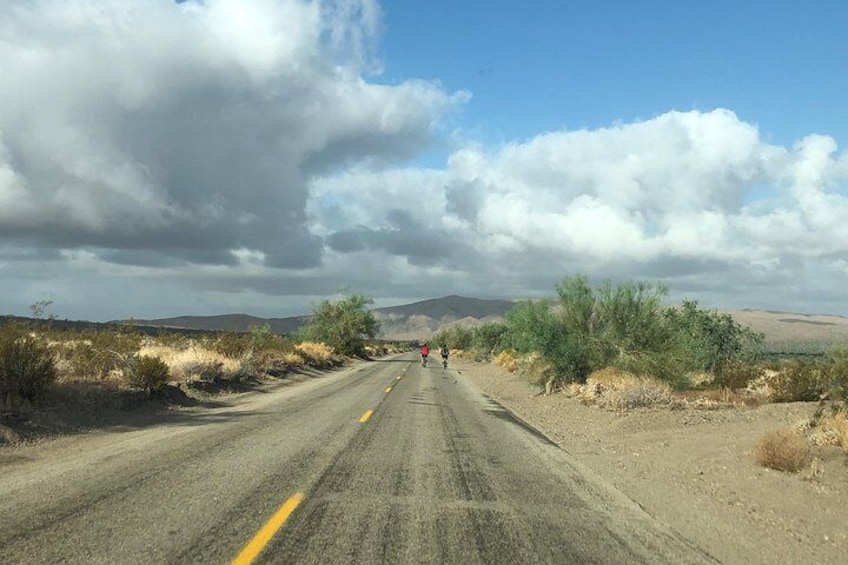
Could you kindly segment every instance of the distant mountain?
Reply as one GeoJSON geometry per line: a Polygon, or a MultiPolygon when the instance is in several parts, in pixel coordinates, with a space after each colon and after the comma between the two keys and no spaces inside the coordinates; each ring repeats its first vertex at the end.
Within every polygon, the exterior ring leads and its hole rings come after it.
{"type": "Polygon", "coordinates": [[[308,323],[308,318],[304,316],[281,318],[261,318],[244,314],[225,314],[227,315],[204,316],[183,316],[168,318],[141,320],[132,320],[136,324],[144,326],[153,326],[167,328],[185,328],[215,331],[248,332],[252,327],[269,325],[272,333],[281,334],[287,334],[308,323]]]}
{"type": "MultiPolygon", "coordinates": [[[[516,303],[508,300],[486,300],[453,295],[399,306],[380,308],[373,310],[381,323],[381,337],[388,339],[427,339],[439,330],[454,325],[473,326],[501,319],[516,303]]],[[[818,352],[826,350],[836,344],[848,344],[848,317],[828,315],[812,315],[786,312],[743,309],[726,311],[739,323],[765,335],[767,351],[818,352]]],[[[131,324],[141,331],[155,334],[161,328],[175,329],[187,333],[210,331],[249,331],[251,327],[269,324],[274,333],[287,334],[308,323],[308,316],[266,319],[242,314],[212,316],[185,316],[148,320],[117,321],[102,323],[62,320],[52,320],[51,327],[55,329],[108,329],[116,324],[131,324]]],[[[0,315],[0,325],[16,321],[34,321],[27,318],[0,315]]]]}
{"type": "Polygon", "coordinates": [[[443,298],[426,300],[406,305],[375,309],[375,313],[381,324],[381,336],[390,339],[426,339],[443,328],[455,325],[472,326],[502,319],[505,314],[515,305],[514,301],[478,299],[452,295],[443,298]]]}
{"type": "MultiPolygon", "coordinates": [[[[470,298],[453,295],[442,298],[426,300],[406,305],[374,309],[374,313],[381,323],[381,337],[388,339],[426,339],[441,328],[454,324],[473,325],[500,319],[515,303],[508,300],[491,300],[470,298]]],[[[287,334],[308,323],[308,316],[266,319],[243,314],[228,314],[213,316],[182,316],[170,318],[139,320],[133,320],[137,325],[173,328],[185,328],[242,332],[249,331],[251,327],[269,324],[272,332],[279,334],[287,334]]]]}

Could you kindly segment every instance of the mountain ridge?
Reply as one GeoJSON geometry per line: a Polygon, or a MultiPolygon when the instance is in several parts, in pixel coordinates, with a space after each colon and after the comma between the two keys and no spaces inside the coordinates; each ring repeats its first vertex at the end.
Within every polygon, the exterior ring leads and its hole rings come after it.
{"type": "MultiPolygon", "coordinates": [[[[504,315],[516,302],[511,300],[470,298],[457,295],[451,295],[440,298],[429,299],[402,305],[378,308],[373,310],[381,324],[381,338],[404,340],[428,339],[439,330],[453,325],[472,326],[503,319],[504,315]]],[[[778,345],[817,344],[831,345],[848,343],[848,318],[834,314],[825,315],[798,313],[776,310],[756,310],[748,308],[735,310],[722,309],[718,311],[732,315],[737,322],[765,335],[767,344],[773,348],[778,345]]],[[[102,323],[81,321],[53,320],[52,328],[106,328],[114,324],[133,325],[146,332],[170,329],[188,333],[218,331],[247,332],[252,327],[268,324],[274,333],[287,335],[308,322],[308,315],[279,318],[263,318],[242,313],[205,316],[177,316],[168,318],[121,320],[102,323]]],[[[15,320],[13,316],[0,317],[0,324],[15,320]]]]}
{"type": "MultiPolygon", "coordinates": [[[[453,324],[472,325],[501,319],[516,302],[502,299],[485,299],[465,297],[458,295],[450,295],[440,298],[428,299],[408,304],[372,309],[381,324],[381,337],[388,339],[426,339],[441,328],[453,324]]],[[[132,322],[139,325],[169,328],[246,332],[252,327],[268,324],[273,333],[288,334],[307,324],[309,319],[308,315],[279,318],[262,318],[241,313],[206,316],[182,316],[152,319],[136,319],[132,322]]],[[[112,323],[126,323],[126,321],[115,321],[112,323]]]]}

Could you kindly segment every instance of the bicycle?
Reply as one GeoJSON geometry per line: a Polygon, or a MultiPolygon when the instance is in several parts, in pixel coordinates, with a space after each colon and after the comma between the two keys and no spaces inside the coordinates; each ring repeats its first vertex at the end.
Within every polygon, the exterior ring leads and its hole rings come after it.
{"type": "Polygon", "coordinates": [[[427,364],[428,357],[424,355],[422,355],[422,367],[426,368],[427,364]]]}

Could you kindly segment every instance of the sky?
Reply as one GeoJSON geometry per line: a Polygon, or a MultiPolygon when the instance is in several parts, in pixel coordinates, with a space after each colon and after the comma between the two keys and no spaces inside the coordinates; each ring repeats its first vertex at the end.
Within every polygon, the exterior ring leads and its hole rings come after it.
{"type": "Polygon", "coordinates": [[[27,315],[35,302],[52,301],[48,313],[60,318],[98,320],[243,313],[266,317],[298,315],[343,288],[372,297],[380,307],[453,294],[484,298],[526,298],[551,295],[558,280],[580,272],[595,280],[638,280],[668,284],[671,301],[689,297],[712,309],[750,308],[848,315],[848,110],[848,3],[841,0],[794,1],[594,0],[476,1],[270,0],[4,0],[0,16],[0,313],[27,315]]]}

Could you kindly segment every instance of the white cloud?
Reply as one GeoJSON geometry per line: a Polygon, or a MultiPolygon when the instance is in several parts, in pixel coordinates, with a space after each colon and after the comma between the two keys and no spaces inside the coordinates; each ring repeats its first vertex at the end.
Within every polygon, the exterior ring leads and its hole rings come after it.
{"type": "Polygon", "coordinates": [[[594,276],[659,278],[720,304],[845,311],[841,299],[848,276],[848,157],[829,136],[810,135],[789,148],[765,142],[757,127],[727,110],[676,112],[595,130],[557,131],[494,148],[482,144],[459,146],[442,169],[424,169],[407,163],[436,142],[442,117],[470,100],[468,92],[448,93],[436,83],[412,80],[389,86],[375,81],[382,62],[373,56],[381,19],[377,0],[209,0],[178,4],[170,0],[10,0],[0,13],[0,261],[3,273],[1,311],[48,298],[77,316],[116,317],[250,308],[265,314],[308,307],[301,298],[331,293],[343,285],[372,295],[417,298],[457,292],[480,296],[524,296],[550,292],[554,280],[576,271],[594,276]]]}
{"type": "MultiPolygon", "coordinates": [[[[721,109],[709,112],[670,112],[652,119],[603,129],[546,133],[523,143],[510,144],[496,150],[464,149],[452,154],[446,171],[347,172],[318,182],[310,210],[323,230],[350,223],[386,227],[389,210],[403,209],[411,214],[419,210],[420,223],[408,225],[407,240],[415,242],[415,231],[443,234],[442,240],[466,250],[462,258],[446,251],[436,261],[487,280],[499,277],[520,281],[528,294],[570,272],[588,272],[596,276],[653,277],[679,281],[693,289],[699,275],[731,288],[750,277],[780,269],[808,273],[818,264],[829,273],[842,273],[834,284],[844,284],[844,269],[827,265],[831,258],[848,255],[848,156],[838,152],[834,139],[824,136],[809,136],[790,149],[763,142],[756,127],[721,109]],[[350,199],[345,206],[331,211],[319,203],[345,193],[342,185],[368,197],[350,199]]],[[[414,256],[423,253],[416,245],[392,255],[410,258],[408,269],[415,269],[414,256]]],[[[376,254],[387,251],[372,238],[350,252],[365,254],[369,243],[376,254]]]]}
{"type": "Polygon", "coordinates": [[[13,203],[0,214],[0,232],[6,238],[42,241],[48,247],[105,249],[101,255],[133,263],[133,253],[147,249],[144,260],[175,258],[190,262],[233,263],[233,249],[249,249],[263,254],[269,265],[294,268],[319,264],[323,245],[305,226],[306,183],[312,175],[363,159],[386,162],[409,157],[431,142],[433,121],[463,99],[427,82],[409,81],[392,87],[368,82],[363,76],[380,12],[373,0],[212,0],[179,4],[169,0],[105,0],[95,3],[84,0],[15,1],[0,14],[0,144],[0,202],[13,203]]]}

